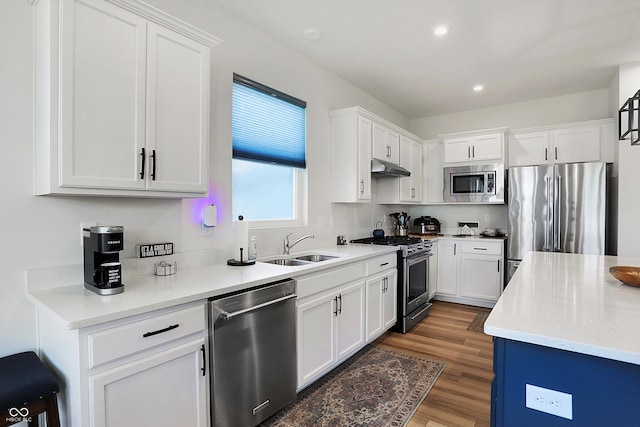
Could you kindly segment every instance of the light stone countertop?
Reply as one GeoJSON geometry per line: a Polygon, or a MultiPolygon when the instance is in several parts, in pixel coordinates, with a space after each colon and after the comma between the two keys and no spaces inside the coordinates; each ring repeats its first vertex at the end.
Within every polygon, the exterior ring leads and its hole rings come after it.
{"type": "Polygon", "coordinates": [[[102,296],[85,289],[83,284],[27,291],[27,297],[40,309],[48,310],[61,320],[67,329],[77,329],[152,311],[203,299],[306,274],[396,251],[397,247],[354,244],[349,245],[325,247],[298,253],[294,251],[290,256],[298,256],[310,253],[317,253],[339,255],[339,257],[331,260],[300,266],[282,266],[260,262],[251,266],[237,267],[224,264],[210,265],[179,270],[176,274],[168,276],[156,276],[151,274],[127,276],[123,274],[125,289],[124,293],[108,296],[102,296]]]}
{"type": "Polygon", "coordinates": [[[619,265],[640,266],[640,258],[539,252],[529,252],[522,262],[486,321],[484,328],[485,333],[497,337],[595,356],[640,365],[640,289],[622,284],[609,274],[609,267],[619,265]]]}

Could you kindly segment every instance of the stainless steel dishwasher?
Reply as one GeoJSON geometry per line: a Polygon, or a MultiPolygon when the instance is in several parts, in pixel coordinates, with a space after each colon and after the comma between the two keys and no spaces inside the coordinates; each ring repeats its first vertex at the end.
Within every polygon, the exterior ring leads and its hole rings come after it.
{"type": "Polygon", "coordinates": [[[211,359],[211,379],[212,419],[215,427],[253,427],[278,411],[296,398],[296,369],[295,282],[289,279],[246,291],[211,299],[209,322],[213,349],[211,359]]]}

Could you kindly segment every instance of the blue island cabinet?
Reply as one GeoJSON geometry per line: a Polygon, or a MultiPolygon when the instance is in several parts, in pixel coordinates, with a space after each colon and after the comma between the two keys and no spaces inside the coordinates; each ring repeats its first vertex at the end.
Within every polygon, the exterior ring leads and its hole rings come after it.
{"type": "Polygon", "coordinates": [[[598,426],[617,427],[640,426],[640,365],[633,364],[496,337],[494,341],[494,378],[492,386],[491,426],[496,427],[533,427],[576,426],[583,427],[598,426]],[[572,420],[531,409],[526,406],[526,384],[566,393],[571,395],[572,420]]]}

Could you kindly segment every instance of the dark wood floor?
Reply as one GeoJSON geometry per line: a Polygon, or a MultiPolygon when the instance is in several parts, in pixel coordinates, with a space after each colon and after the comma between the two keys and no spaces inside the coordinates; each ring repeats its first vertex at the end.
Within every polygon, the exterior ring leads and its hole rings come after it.
{"type": "Polygon", "coordinates": [[[490,425],[490,385],[493,377],[492,362],[493,355],[492,338],[484,333],[466,330],[479,311],[491,311],[488,309],[435,301],[428,317],[406,334],[390,332],[381,337],[377,343],[387,347],[446,363],[445,369],[406,427],[484,427],[490,425]]]}

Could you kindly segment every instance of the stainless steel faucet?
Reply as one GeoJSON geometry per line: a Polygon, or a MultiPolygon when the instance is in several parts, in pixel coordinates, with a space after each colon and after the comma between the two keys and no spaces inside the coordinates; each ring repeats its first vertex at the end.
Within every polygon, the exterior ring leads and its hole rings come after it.
{"type": "Polygon", "coordinates": [[[289,252],[291,248],[301,241],[306,239],[309,238],[313,239],[316,237],[313,235],[306,235],[298,239],[294,242],[290,244],[289,241],[289,236],[293,234],[293,232],[288,234],[287,234],[284,239],[283,246],[283,254],[288,256],[290,252],[289,252]]]}

